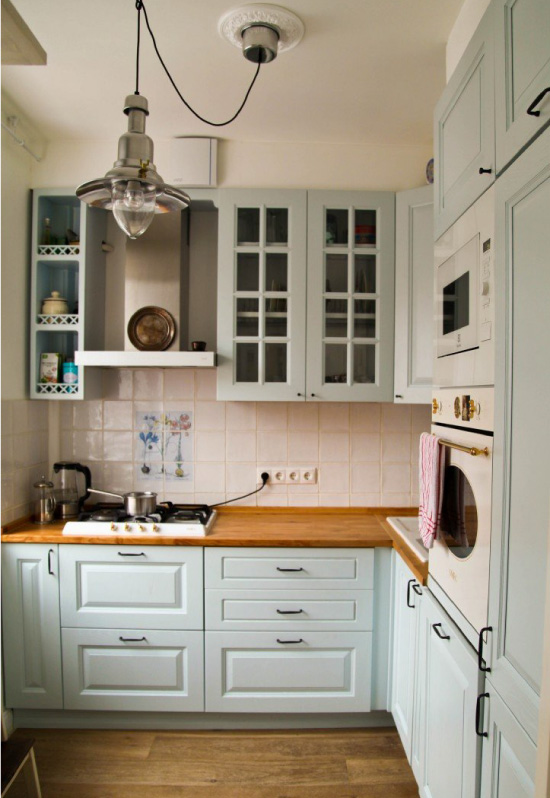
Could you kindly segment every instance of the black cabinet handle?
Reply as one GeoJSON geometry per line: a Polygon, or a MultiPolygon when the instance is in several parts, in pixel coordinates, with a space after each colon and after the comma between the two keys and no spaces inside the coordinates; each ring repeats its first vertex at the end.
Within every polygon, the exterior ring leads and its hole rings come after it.
{"type": "Polygon", "coordinates": [[[54,572],[52,564],[52,556],[55,553],[53,549],[48,550],[48,574],[50,575],[54,575],[54,572]]]}
{"type": "Polygon", "coordinates": [[[295,610],[284,610],[276,609],[277,614],[285,615],[298,614],[303,613],[303,609],[295,610]]]}
{"type": "Polygon", "coordinates": [[[450,640],[450,636],[445,634],[441,631],[440,630],[442,626],[442,624],[441,623],[437,623],[432,625],[432,627],[436,633],[439,638],[445,640],[450,640]]]}
{"type": "Polygon", "coordinates": [[[119,636],[119,640],[123,642],[140,642],[145,641],[148,639],[146,637],[136,638],[125,638],[121,636],[119,636]]]}
{"type": "Polygon", "coordinates": [[[142,557],[140,556],[146,557],[146,555],[144,552],[136,553],[132,553],[118,552],[118,555],[124,557],[142,557]]]}
{"type": "Polygon", "coordinates": [[[419,584],[418,583],[414,583],[412,588],[417,595],[421,596],[422,594],[422,589],[421,589],[419,584]]]}
{"type": "Polygon", "coordinates": [[[479,633],[478,656],[478,667],[481,672],[491,672],[491,668],[487,666],[485,661],[483,657],[484,636],[483,636],[485,632],[492,632],[493,630],[491,626],[489,626],[481,629],[479,633]]]}
{"type": "Polygon", "coordinates": [[[395,398],[399,399],[403,399],[404,398],[403,395],[397,394],[396,393],[395,398]]]}
{"type": "Polygon", "coordinates": [[[285,568],[277,567],[277,570],[281,572],[299,572],[304,571],[304,567],[296,568],[285,568]]]}
{"type": "Polygon", "coordinates": [[[312,397],[316,397],[316,394],[315,393],[311,393],[310,396],[312,397]]]}
{"type": "Polygon", "coordinates": [[[546,94],[550,92],[550,87],[547,87],[538,95],[530,105],[527,110],[527,114],[532,115],[537,117],[540,116],[540,111],[534,109],[540,102],[546,94]]]}
{"type": "Polygon", "coordinates": [[[298,397],[302,397],[303,395],[302,393],[298,392],[297,395],[298,397]]]}
{"type": "Polygon", "coordinates": [[[476,701],[475,724],[475,730],[477,735],[481,737],[489,737],[488,732],[482,731],[479,730],[480,726],[481,714],[481,708],[482,702],[484,698],[490,698],[489,693],[483,693],[478,696],[476,701]]]}
{"type": "Polygon", "coordinates": [[[298,644],[304,642],[303,639],[295,640],[281,640],[277,638],[277,643],[286,645],[287,644],[298,644]]]}
{"type": "Polygon", "coordinates": [[[479,168],[479,174],[492,174],[492,169],[479,168]]]}
{"type": "Polygon", "coordinates": [[[415,607],[414,603],[411,603],[410,598],[411,598],[410,593],[412,584],[415,582],[415,579],[410,579],[409,581],[408,579],[407,590],[407,607],[412,608],[414,609],[415,607]]]}

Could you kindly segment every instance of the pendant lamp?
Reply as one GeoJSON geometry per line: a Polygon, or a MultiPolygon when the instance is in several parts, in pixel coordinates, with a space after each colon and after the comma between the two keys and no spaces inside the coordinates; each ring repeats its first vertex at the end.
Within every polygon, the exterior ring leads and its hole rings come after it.
{"type": "Polygon", "coordinates": [[[188,207],[190,201],[188,195],[180,189],[165,184],[153,162],[154,147],[152,139],[145,133],[145,123],[148,112],[148,103],[146,98],[138,94],[126,96],[124,112],[128,117],[128,131],[121,136],[118,143],[118,159],[104,177],[80,185],[76,190],[76,195],[85,202],[95,207],[111,210],[119,226],[130,238],[135,239],[144,233],[152,222],[155,214],[182,210],[188,207]]]}
{"type": "Polygon", "coordinates": [[[143,0],[135,0],[137,17],[136,90],[125,98],[124,112],[128,117],[128,130],[120,138],[118,144],[118,158],[105,176],[80,185],[76,190],[77,197],[91,206],[111,210],[120,228],[132,239],[136,239],[147,230],[155,214],[183,210],[191,203],[188,195],[180,189],[166,184],[156,170],[153,159],[154,153],[153,141],[145,132],[146,118],[149,112],[147,99],[139,93],[140,36],[142,12],[156,53],[162,66],[179,98],[199,120],[212,126],[219,127],[230,124],[242,111],[259,73],[261,64],[274,60],[278,52],[295,46],[303,36],[304,24],[291,12],[278,6],[263,4],[244,6],[227,13],[219,22],[219,33],[230,42],[240,47],[246,59],[258,65],[242,104],[231,118],[223,122],[211,122],[196,112],[182,96],[160,54],[147,14],[143,0]]]}

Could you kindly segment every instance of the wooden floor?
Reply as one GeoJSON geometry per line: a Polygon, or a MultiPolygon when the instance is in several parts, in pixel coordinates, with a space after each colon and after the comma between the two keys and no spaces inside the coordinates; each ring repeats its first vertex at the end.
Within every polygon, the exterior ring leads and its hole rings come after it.
{"type": "Polygon", "coordinates": [[[195,731],[181,732],[57,730],[16,730],[16,737],[31,736],[35,738],[35,751],[43,798],[190,798],[418,798],[418,790],[395,729],[302,730],[298,731],[195,731]]]}

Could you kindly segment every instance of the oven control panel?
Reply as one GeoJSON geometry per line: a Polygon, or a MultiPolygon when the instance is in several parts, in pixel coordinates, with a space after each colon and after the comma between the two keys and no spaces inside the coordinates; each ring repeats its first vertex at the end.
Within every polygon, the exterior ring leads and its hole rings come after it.
{"type": "Polygon", "coordinates": [[[441,388],[434,391],[432,405],[432,423],[449,425],[492,432],[494,428],[494,389],[490,387],[476,387],[464,388],[441,388]]]}

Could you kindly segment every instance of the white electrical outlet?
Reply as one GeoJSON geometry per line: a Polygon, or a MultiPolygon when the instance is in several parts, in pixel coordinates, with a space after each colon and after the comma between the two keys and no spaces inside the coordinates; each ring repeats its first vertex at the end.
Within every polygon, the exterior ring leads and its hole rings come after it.
{"type": "Polygon", "coordinates": [[[317,484],[317,468],[312,466],[311,467],[303,466],[296,467],[290,466],[265,466],[257,469],[257,482],[258,486],[262,485],[261,473],[267,473],[268,477],[267,486],[277,484],[317,484]]]}
{"type": "Polygon", "coordinates": [[[317,469],[314,467],[303,467],[299,470],[300,476],[299,480],[301,484],[317,484],[317,469]]]}

